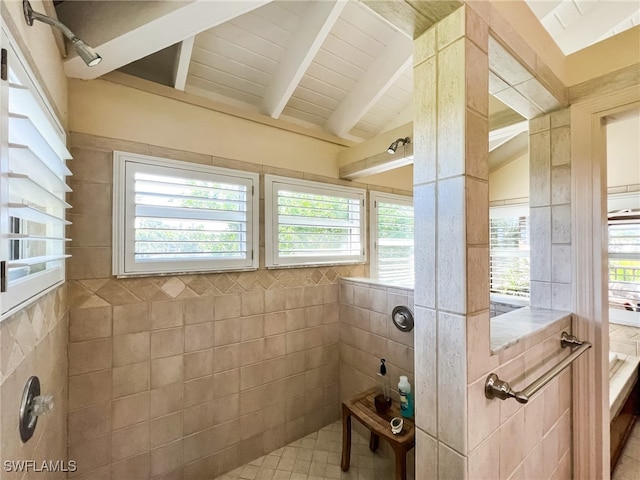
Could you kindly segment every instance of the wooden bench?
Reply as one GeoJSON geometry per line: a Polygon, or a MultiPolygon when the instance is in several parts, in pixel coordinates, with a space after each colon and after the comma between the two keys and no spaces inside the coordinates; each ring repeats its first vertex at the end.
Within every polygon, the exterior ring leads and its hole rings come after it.
{"type": "Polygon", "coordinates": [[[392,434],[389,421],[394,417],[401,416],[399,408],[394,403],[386,413],[380,414],[375,410],[374,398],[379,392],[374,388],[361,393],[355,397],[342,404],[343,437],[341,469],[346,472],[350,466],[351,440],[351,416],[355,417],[359,421],[371,432],[369,446],[370,450],[375,452],[379,444],[379,438],[382,437],[388,441],[395,454],[395,480],[406,480],[406,454],[415,445],[415,425],[412,419],[403,418],[404,423],[402,432],[397,435],[392,434]]]}

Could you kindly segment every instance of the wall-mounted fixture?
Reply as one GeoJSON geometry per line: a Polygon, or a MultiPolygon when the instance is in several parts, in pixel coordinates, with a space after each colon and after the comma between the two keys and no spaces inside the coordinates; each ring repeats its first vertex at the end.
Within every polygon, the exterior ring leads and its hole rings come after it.
{"type": "Polygon", "coordinates": [[[412,330],[414,326],[414,320],[413,315],[409,308],[405,306],[395,306],[392,312],[392,320],[395,326],[400,330],[404,332],[408,332],[412,330]]]}
{"type": "Polygon", "coordinates": [[[61,31],[66,38],[70,40],[71,44],[78,54],[88,66],[94,66],[98,64],[102,61],[102,57],[91,47],[87,45],[84,41],[79,38],[66,26],[57,20],[40,13],[33,10],[28,0],[23,0],[23,11],[26,22],[29,26],[33,25],[34,20],[37,20],[57,28],[61,31]]]}
{"type": "Polygon", "coordinates": [[[27,442],[33,435],[37,422],[39,416],[47,414],[54,406],[53,395],[40,395],[40,383],[38,377],[32,375],[27,381],[23,393],[22,400],[20,404],[19,417],[19,429],[22,442],[27,442]]]}
{"type": "Polygon", "coordinates": [[[403,146],[411,142],[409,137],[404,137],[406,138],[400,138],[396,139],[388,148],[387,151],[389,154],[395,154],[398,146],[403,146]]]}

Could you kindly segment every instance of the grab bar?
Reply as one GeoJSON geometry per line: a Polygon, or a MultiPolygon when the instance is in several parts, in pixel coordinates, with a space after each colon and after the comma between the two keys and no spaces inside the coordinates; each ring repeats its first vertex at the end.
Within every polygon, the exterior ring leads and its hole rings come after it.
{"type": "Polygon", "coordinates": [[[491,373],[487,378],[485,384],[485,397],[489,399],[498,398],[504,400],[508,398],[515,398],[519,403],[526,404],[532,396],[559,374],[576,359],[593,345],[588,342],[579,340],[574,336],[570,335],[566,332],[562,332],[561,343],[561,348],[572,347],[579,347],[569,355],[521,391],[515,392],[510,386],[508,382],[501,380],[495,373],[491,373]]]}

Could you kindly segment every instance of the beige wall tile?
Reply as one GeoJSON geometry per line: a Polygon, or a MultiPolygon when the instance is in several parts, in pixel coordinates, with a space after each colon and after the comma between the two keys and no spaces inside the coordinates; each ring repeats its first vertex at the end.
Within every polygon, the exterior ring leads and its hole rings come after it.
{"type": "Polygon", "coordinates": [[[239,319],[232,319],[228,320],[218,320],[214,322],[214,342],[215,346],[222,346],[240,342],[241,338],[241,323],[239,319]]]}
{"type": "MultiPolygon", "coordinates": [[[[214,413],[214,401],[209,401],[204,403],[187,408],[183,411],[183,425],[184,435],[188,435],[213,427],[214,413]]],[[[219,408],[227,408],[229,405],[220,405],[219,408]]]]}
{"type": "Polygon", "coordinates": [[[190,325],[185,328],[184,348],[186,353],[187,352],[195,351],[214,347],[214,322],[208,322],[195,325],[190,325]]]}
{"type": "Polygon", "coordinates": [[[159,329],[179,326],[183,326],[183,301],[179,300],[173,300],[175,301],[163,302],[155,302],[151,303],[151,309],[150,313],[151,319],[151,329],[159,329]]]}
{"type": "Polygon", "coordinates": [[[499,431],[500,439],[500,465],[499,470],[501,479],[507,479],[513,472],[523,459],[523,447],[522,442],[514,441],[514,439],[519,438],[521,434],[525,431],[524,412],[521,410],[502,424],[499,431]]]}
{"type": "Polygon", "coordinates": [[[239,418],[240,414],[240,394],[236,393],[228,396],[216,398],[213,402],[213,424],[217,425],[239,418]]]}
{"type": "Polygon", "coordinates": [[[261,363],[251,365],[242,367],[240,370],[240,387],[241,391],[257,387],[263,384],[263,364],[261,363]]]}
{"type": "Polygon", "coordinates": [[[98,404],[103,402],[107,399],[111,398],[111,372],[107,371],[102,371],[83,375],[81,375],[69,378],[69,409],[75,409],[98,404]]]}
{"type": "Polygon", "coordinates": [[[145,452],[143,453],[112,464],[112,480],[125,479],[123,478],[140,479],[145,479],[149,477],[149,452],[145,452]]]}
{"type": "Polygon", "coordinates": [[[285,309],[285,289],[271,289],[265,291],[264,294],[265,309],[263,310],[267,313],[272,312],[277,312],[285,309]]]}
{"type": "Polygon", "coordinates": [[[145,422],[120,430],[113,432],[111,440],[112,440],[112,461],[118,461],[130,456],[138,454],[148,450],[149,446],[149,423],[145,422]]]}
{"type": "Polygon", "coordinates": [[[150,451],[150,473],[152,477],[169,472],[181,466],[183,462],[183,444],[182,440],[178,440],[178,441],[168,444],[150,451]]]}
{"type": "Polygon", "coordinates": [[[155,418],[183,409],[183,384],[179,383],[175,383],[170,385],[156,389],[150,390],[150,418],[155,418]]]}
{"type": "Polygon", "coordinates": [[[286,316],[286,312],[276,312],[264,315],[264,332],[265,336],[275,335],[285,333],[287,327],[286,316]]]}
{"type": "Polygon", "coordinates": [[[260,339],[241,343],[240,346],[239,356],[240,360],[240,365],[244,366],[247,365],[263,361],[264,359],[264,338],[260,339]]]}
{"type": "MultiPolygon", "coordinates": [[[[470,454],[468,463],[469,473],[469,478],[495,478],[496,474],[496,468],[500,463],[500,442],[499,433],[495,432],[490,436],[470,454]]],[[[529,478],[540,478],[538,477],[526,477],[529,478]]]]}
{"type": "Polygon", "coordinates": [[[111,414],[110,405],[108,402],[99,405],[70,411],[68,415],[68,440],[69,444],[74,444],[109,433],[111,430],[111,414]]]}
{"type": "Polygon", "coordinates": [[[214,357],[213,349],[209,349],[187,354],[184,355],[184,374],[185,380],[191,379],[207,375],[211,375],[213,373],[214,357]]]}
{"type": "Polygon", "coordinates": [[[179,439],[183,437],[183,412],[179,411],[179,412],[152,420],[149,424],[150,441],[148,446],[152,449],[179,439]]]}
{"type": "Polygon", "coordinates": [[[264,317],[261,315],[254,315],[256,316],[244,317],[240,319],[241,327],[241,341],[254,340],[265,336],[264,329],[264,317]]]}
{"type": "Polygon", "coordinates": [[[113,368],[112,373],[112,394],[114,399],[124,396],[148,390],[150,385],[150,362],[142,362],[135,364],[113,368]]]}
{"type": "Polygon", "coordinates": [[[467,424],[466,407],[467,403],[466,378],[466,358],[464,353],[466,348],[466,321],[465,317],[445,313],[441,311],[438,314],[438,393],[446,392],[447,402],[438,402],[438,438],[457,450],[457,452],[467,452],[467,424]],[[451,415],[452,411],[459,412],[455,415],[451,415]]]}
{"type": "Polygon", "coordinates": [[[75,343],[70,344],[68,348],[69,362],[69,375],[75,375],[107,369],[111,367],[111,338],[106,338],[87,342],[75,343]]]}
{"type": "Polygon", "coordinates": [[[113,365],[117,367],[150,360],[150,333],[146,332],[139,333],[123,335],[113,337],[113,365]]]}
{"type": "Polygon", "coordinates": [[[214,297],[200,297],[198,298],[189,298],[184,301],[184,316],[185,324],[203,323],[213,321],[214,317],[214,297]]]}
{"type": "Polygon", "coordinates": [[[104,435],[102,436],[73,445],[69,445],[68,450],[68,458],[76,460],[77,464],[77,475],[86,473],[111,463],[111,435],[104,435]]]}
{"type": "Polygon", "coordinates": [[[240,379],[239,370],[235,369],[229,371],[216,374],[213,377],[213,386],[214,398],[216,399],[239,392],[240,379]]]}
{"type": "Polygon", "coordinates": [[[73,256],[67,262],[67,266],[66,270],[67,280],[75,280],[92,279],[109,278],[111,275],[111,248],[107,247],[67,247],[67,253],[73,256]]]}
{"type": "MultiPolygon", "coordinates": [[[[212,400],[217,392],[214,381],[215,376],[208,376],[188,381],[184,383],[184,406],[185,408],[212,400]]],[[[238,371],[232,371],[237,375],[238,375],[238,371]]]]}
{"type": "Polygon", "coordinates": [[[216,373],[240,367],[240,344],[234,344],[216,348],[214,350],[214,372],[216,373]]]}
{"type": "Polygon", "coordinates": [[[113,168],[112,163],[112,155],[108,152],[103,152],[92,149],[73,147],[71,151],[73,158],[69,163],[69,167],[73,172],[73,176],[75,180],[90,181],[96,183],[100,183],[111,184],[113,168]]]}
{"type": "Polygon", "coordinates": [[[120,335],[150,331],[150,324],[149,305],[146,303],[135,303],[137,304],[118,305],[113,307],[113,335],[120,335]]]}
{"type": "Polygon", "coordinates": [[[236,318],[241,316],[241,295],[226,295],[224,296],[219,296],[215,297],[215,320],[222,320],[232,318],[236,318]]]}
{"type": "Polygon", "coordinates": [[[182,354],[185,348],[185,341],[184,328],[182,327],[151,332],[151,357],[152,359],[182,354]]]}
{"type": "Polygon", "coordinates": [[[208,429],[185,437],[183,441],[184,447],[184,463],[188,463],[207,456],[211,454],[211,446],[213,439],[213,429],[208,429]]]}
{"type": "Polygon", "coordinates": [[[265,313],[265,295],[264,291],[256,291],[242,294],[241,299],[241,315],[244,316],[259,315],[265,313]]]}
{"type": "Polygon", "coordinates": [[[169,356],[171,357],[155,359],[151,361],[151,387],[153,389],[165,386],[169,384],[179,382],[183,380],[183,359],[182,355],[169,356]]]}
{"type": "Polygon", "coordinates": [[[113,430],[124,428],[138,423],[148,421],[149,417],[150,397],[148,391],[142,393],[116,399],[112,403],[112,409],[111,413],[113,430]]]}
{"type": "Polygon", "coordinates": [[[111,335],[112,321],[111,307],[97,307],[99,308],[81,309],[77,309],[69,311],[69,342],[78,342],[108,337],[111,335]]]}
{"type": "Polygon", "coordinates": [[[462,480],[469,478],[467,472],[467,457],[463,456],[443,443],[439,441],[438,450],[438,467],[439,475],[462,480]]]}

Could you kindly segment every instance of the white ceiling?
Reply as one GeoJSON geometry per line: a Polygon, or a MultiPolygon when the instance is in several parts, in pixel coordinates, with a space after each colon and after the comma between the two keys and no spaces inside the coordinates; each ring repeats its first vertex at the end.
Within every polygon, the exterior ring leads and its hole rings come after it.
{"type": "MultiPolygon", "coordinates": [[[[93,78],[118,68],[128,73],[253,112],[258,112],[354,141],[362,141],[412,120],[412,40],[362,3],[351,0],[292,1],[246,0],[242,2],[197,0],[190,2],[127,2],[130,7],[141,12],[129,12],[128,17],[147,18],[147,28],[139,26],[127,33],[136,38],[133,42],[122,29],[128,22],[118,20],[119,2],[101,0],[99,20],[83,11],[95,12],[96,1],[64,1],[57,8],[60,18],[101,53],[105,60],[99,66],[88,69],[71,55],[64,67],[70,76],[93,78]],[[115,25],[119,31],[116,38],[92,41],[92,31],[100,31],[104,38],[109,25],[115,25]],[[104,24],[100,28],[89,25],[91,18],[104,24]]],[[[528,4],[566,54],[639,23],[640,1],[572,0],[527,0],[528,4]]],[[[507,108],[495,99],[490,106],[492,112],[507,108]]]]}
{"type": "Polygon", "coordinates": [[[568,55],[640,24],[640,1],[636,0],[526,0],[528,5],[561,49],[565,55],[568,55]]]}

